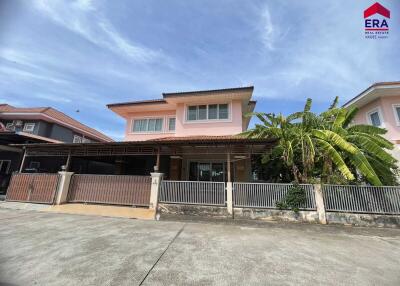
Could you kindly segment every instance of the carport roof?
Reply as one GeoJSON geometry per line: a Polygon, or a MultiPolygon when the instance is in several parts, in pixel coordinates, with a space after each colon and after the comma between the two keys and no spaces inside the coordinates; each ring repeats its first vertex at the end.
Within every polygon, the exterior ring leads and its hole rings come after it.
{"type": "Polygon", "coordinates": [[[192,136],[190,137],[174,137],[157,139],[144,141],[137,141],[90,143],[73,143],[51,144],[47,143],[21,144],[15,144],[15,146],[23,146],[27,151],[28,155],[57,156],[72,154],[72,156],[111,155],[155,154],[159,152],[162,154],[178,154],[184,147],[193,148],[198,148],[202,147],[202,152],[206,151],[207,153],[218,152],[227,153],[230,146],[232,153],[255,153],[256,148],[258,153],[263,153],[274,145],[277,139],[258,139],[246,138],[238,136],[192,136]]]}
{"type": "Polygon", "coordinates": [[[261,138],[248,138],[237,135],[238,136],[205,136],[200,135],[198,136],[176,137],[167,137],[143,141],[132,141],[110,142],[102,142],[80,143],[61,143],[57,144],[53,143],[42,143],[20,144],[15,144],[19,146],[30,147],[44,147],[48,148],[57,147],[65,147],[88,146],[119,146],[142,145],[166,145],[183,144],[187,145],[208,144],[248,144],[252,145],[253,144],[257,145],[270,144],[276,142],[276,139],[272,138],[267,139],[261,138]]]}

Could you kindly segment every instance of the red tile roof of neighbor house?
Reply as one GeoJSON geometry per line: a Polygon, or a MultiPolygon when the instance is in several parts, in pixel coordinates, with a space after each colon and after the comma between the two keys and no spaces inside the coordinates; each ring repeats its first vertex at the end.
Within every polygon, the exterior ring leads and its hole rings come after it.
{"type": "Polygon", "coordinates": [[[93,137],[100,140],[108,142],[113,141],[112,139],[100,132],[92,128],[85,125],[65,114],[53,108],[49,107],[20,108],[16,107],[6,104],[0,104],[0,114],[13,113],[27,113],[25,114],[33,113],[37,113],[42,114],[59,123],[62,125],[66,125],[79,130],[82,132],[87,133],[93,137]]]}

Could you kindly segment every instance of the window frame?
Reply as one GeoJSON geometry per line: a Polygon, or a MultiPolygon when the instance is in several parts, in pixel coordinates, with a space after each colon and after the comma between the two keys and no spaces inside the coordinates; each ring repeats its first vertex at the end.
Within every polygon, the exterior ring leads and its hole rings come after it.
{"type": "Polygon", "coordinates": [[[203,123],[207,123],[228,122],[232,122],[232,101],[228,102],[215,103],[211,103],[203,104],[205,103],[189,104],[185,104],[184,107],[184,123],[188,124],[203,123]],[[221,105],[227,105],[228,118],[224,119],[219,119],[219,106],[221,105]],[[206,111],[207,119],[197,119],[198,117],[198,110],[199,110],[198,106],[203,106],[201,105],[205,105],[207,106],[206,111]],[[209,106],[211,105],[217,105],[217,118],[215,119],[209,119],[209,106]],[[194,106],[198,107],[197,108],[197,113],[196,111],[197,118],[194,120],[190,120],[188,119],[189,107],[193,107],[194,106]]]}
{"type": "Polygon", "coordinates": [[[399,114],[397,112],[397,108],[400,108],[400,103],[396,104],[392,104],[392,107],[394,115],[396,121],[396,125],[399,126],[400,126],[400,121],[399,114]]]}
{"type": "Polygon", "coordinates": [[[166,132],[171,133],[175,133],[176,131],[176,116],[167,116],[166,119],[167,119],[166,122],[167,126],[166,127],[166,132]],[[173,130],[170,129],[170,119],[175,119],[175,125],[173,130]]]}
{"type": "Polygon", "coordinates": [[[78,135],[74,135],[73,138],[73,142],[71,143],[83,143],[83,137],[78,135]],[[74,139],[79,138],[79,141],[77,141],[74,139]]]}
{"type": "Polygon", "coordinates": [[[367,112],[366,115],[368,124],[369,124],[373,126],[376,126],[372,124],[371,115],[375,113],[377,113],[380,121],[380,125],[376,127],[386,128],[385,127],[384,118],[380,107],[375,107],[367,112]]]}
{"type": "Polygon", "coordinates": [[[13,122],[8,122],[6,125],[6,129],[10,131],[15,131],[15,126],[13,122]]]}
{"type": "Polygon", "coordinates": [[[23,132],[33,132],[35,128],[36,124],[37,123],[31,122],[26,122],[28,123],[24,123],[23,132]],[[29,128],[28,130],[27,126],[31,126],[30,130],[29,128]]]}
{"type": "MultiPolygon", "coordinates": [[[[153,116],[151,117],[135,117],[131,118],[131,122],[129,130],[129,134],[151,134],[164,133],[166,129],[165,128],[165,116],[153,116]],[[135,120],[147,120],[147,125],[146,131],[134,131],[134,126],[135,120]],[[159,119],[161,120],[161,130],[150,131],[148,130],[149,120],[151,120],[152,119],[156,120],[159,119]]],[[[156,121],[155,124],[157,124],[156,121]]]]}

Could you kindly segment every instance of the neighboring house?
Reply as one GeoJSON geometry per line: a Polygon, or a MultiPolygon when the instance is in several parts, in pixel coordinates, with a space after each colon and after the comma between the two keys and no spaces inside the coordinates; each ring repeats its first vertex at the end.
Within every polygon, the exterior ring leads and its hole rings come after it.
{"type": "Polygon", "coordinates": [[[8,131],[19,133],[23,132],[25,134],[43,138],[47,138],[67,143],[109,142],[113,140],[100,132],[83,124],[61,112],[51,107],[25,108],[20,108],[5,104],[0,104],[0,122],[5,126],[8,131]]]}
{"type": "Polygon", "coordinates": [[[392,153],[396,159],[400,160],[400,85],[400,81],[397,82],[384,82],[376,83],[372,85],[355,97],[343,105],[345,108],[355,107],[359,108],[359,112],[354,119],[353,123],[358,124],[368,124],[384,128],[388,131],[384,136],[395,144],[395,148],[392,153]]]}
{"type": "MultiPolygon", "coordinates": [[[[123,103],[109,104],[108,107],[126,120],[125,141],[146,141],[150,140],[163,142],[180,141],[189,142],[204,139],[209,139],[217,144],[220,139],[230,140],[248,128],[250,117],[245,115],[254,110],[256,102],[251,100],[254,87],[241,87],[216,90],[211,90],[173,93],[163,93],[163,98],[159,99],[127,102],[123,103]]],[[[186,156],[174,156],[170,162],[169,177],[173,179],[196,181],[226,181],[226,154],[217,155],[191,154],[186,156]]],[[[237,180],[250,181],[252,177],[250,156],[242,156],[233,170],[237,180]]]]}
{"type": "MultiPolygon", "coordinates": [[[[0,104],[0,191],[6,188],[11,173],[18,170],[21,161],[23,150],[14,146],[9,146],[9,144],[48,143],[75,143],[98,142],[108,142],[113,140],[94,129],[87,126],[79,122],[59,111],[50,107],[26,108],[19,108],[6,104],[0,104]]],[[[41,166],[39,162],[33,161],[25,168],[33,172],[46,171],[46,166],[41,166]]]]}

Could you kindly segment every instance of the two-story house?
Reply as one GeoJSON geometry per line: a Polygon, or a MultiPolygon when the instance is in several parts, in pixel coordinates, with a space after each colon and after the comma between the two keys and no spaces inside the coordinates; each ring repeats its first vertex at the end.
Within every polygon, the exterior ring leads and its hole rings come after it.
{"type": "Polygon", "coordinates": [[[238,135],[248,128],[250,118],[246,115],[254,110],[256,102],[252,101],[253,87],[241,87],[215,90],[208,90],[172,93],[164,93],[160,99],[146,100],[109,104],[108,108],[123,117],[126,121],[124,141],[74,144],[73,143],[35,144],[26,145],[21,167],[22,172],[34,161],[51,166],[47,173],[54,173],[64,165],[67,171],[77,174],[95,174],[114,175],[115,184],[120,184],[120,175],[149,176],[151,172],[157,171],[163,173],[164,179],[176,181],[238,182],[253,181],[253,168],[256,172],[259,156],[268,152],[276,143],[276,139],[268,138],[253,139],[238,135]]]}
{"type": "MultiPolygon", "coordinates": [[[[98,131],[83,124],[61,112],[51,107],[25,108],[16,107],[6,104],[0,104],[0,188],[4,191],[11,173],[18,170],[22,157],[23,149],[8,145],[13,144],[38,143],[74,143],[97,142],[108,142],[113,140],[98,131]]],[[[46,171],[46,166],[41,165],[39,161],[31,161],[25,169],[35,172],[41,172],[46,171]]]]}
{"type": "Polygon", "coordinates": [[[347,102],[343,106],[346,108],[357,107],[359,110],[354,120],[354,124],[368,124],[381,127],[387,129],[386,138],[395,144],[395,148],[392,152],[396,159],[400,160],[400,82],[380,82],[372,85],[358,95],[347,102]]]}
{"type": "MultiPolygon", "coordinates": [[[[214,139],[216,145],[220,139],[231,138],[247,129],[250,118],[246,114],[254,110],[256,102],[251,100],[254,87],[242,87],[214,90],[168,93],[163,93],[163,99],[146,100],[111,104],[107,107],[126,120],[125,141],[177,141],[193,142],[203,138],[214,139]]],[[[194,154],[171,156],[169,172],[169,179],[196,181],[226,181],[226,154],[214,154],[206,156],[202,151],[198,155],[194,154]]],[[[250,157],[243,156],[237,159],[233,169],[234,176],[237,180],[246,181],[251,180],[251,162],[250,157]]],[[[203,148],[213,148],[208,145],[203,148]]]]}

